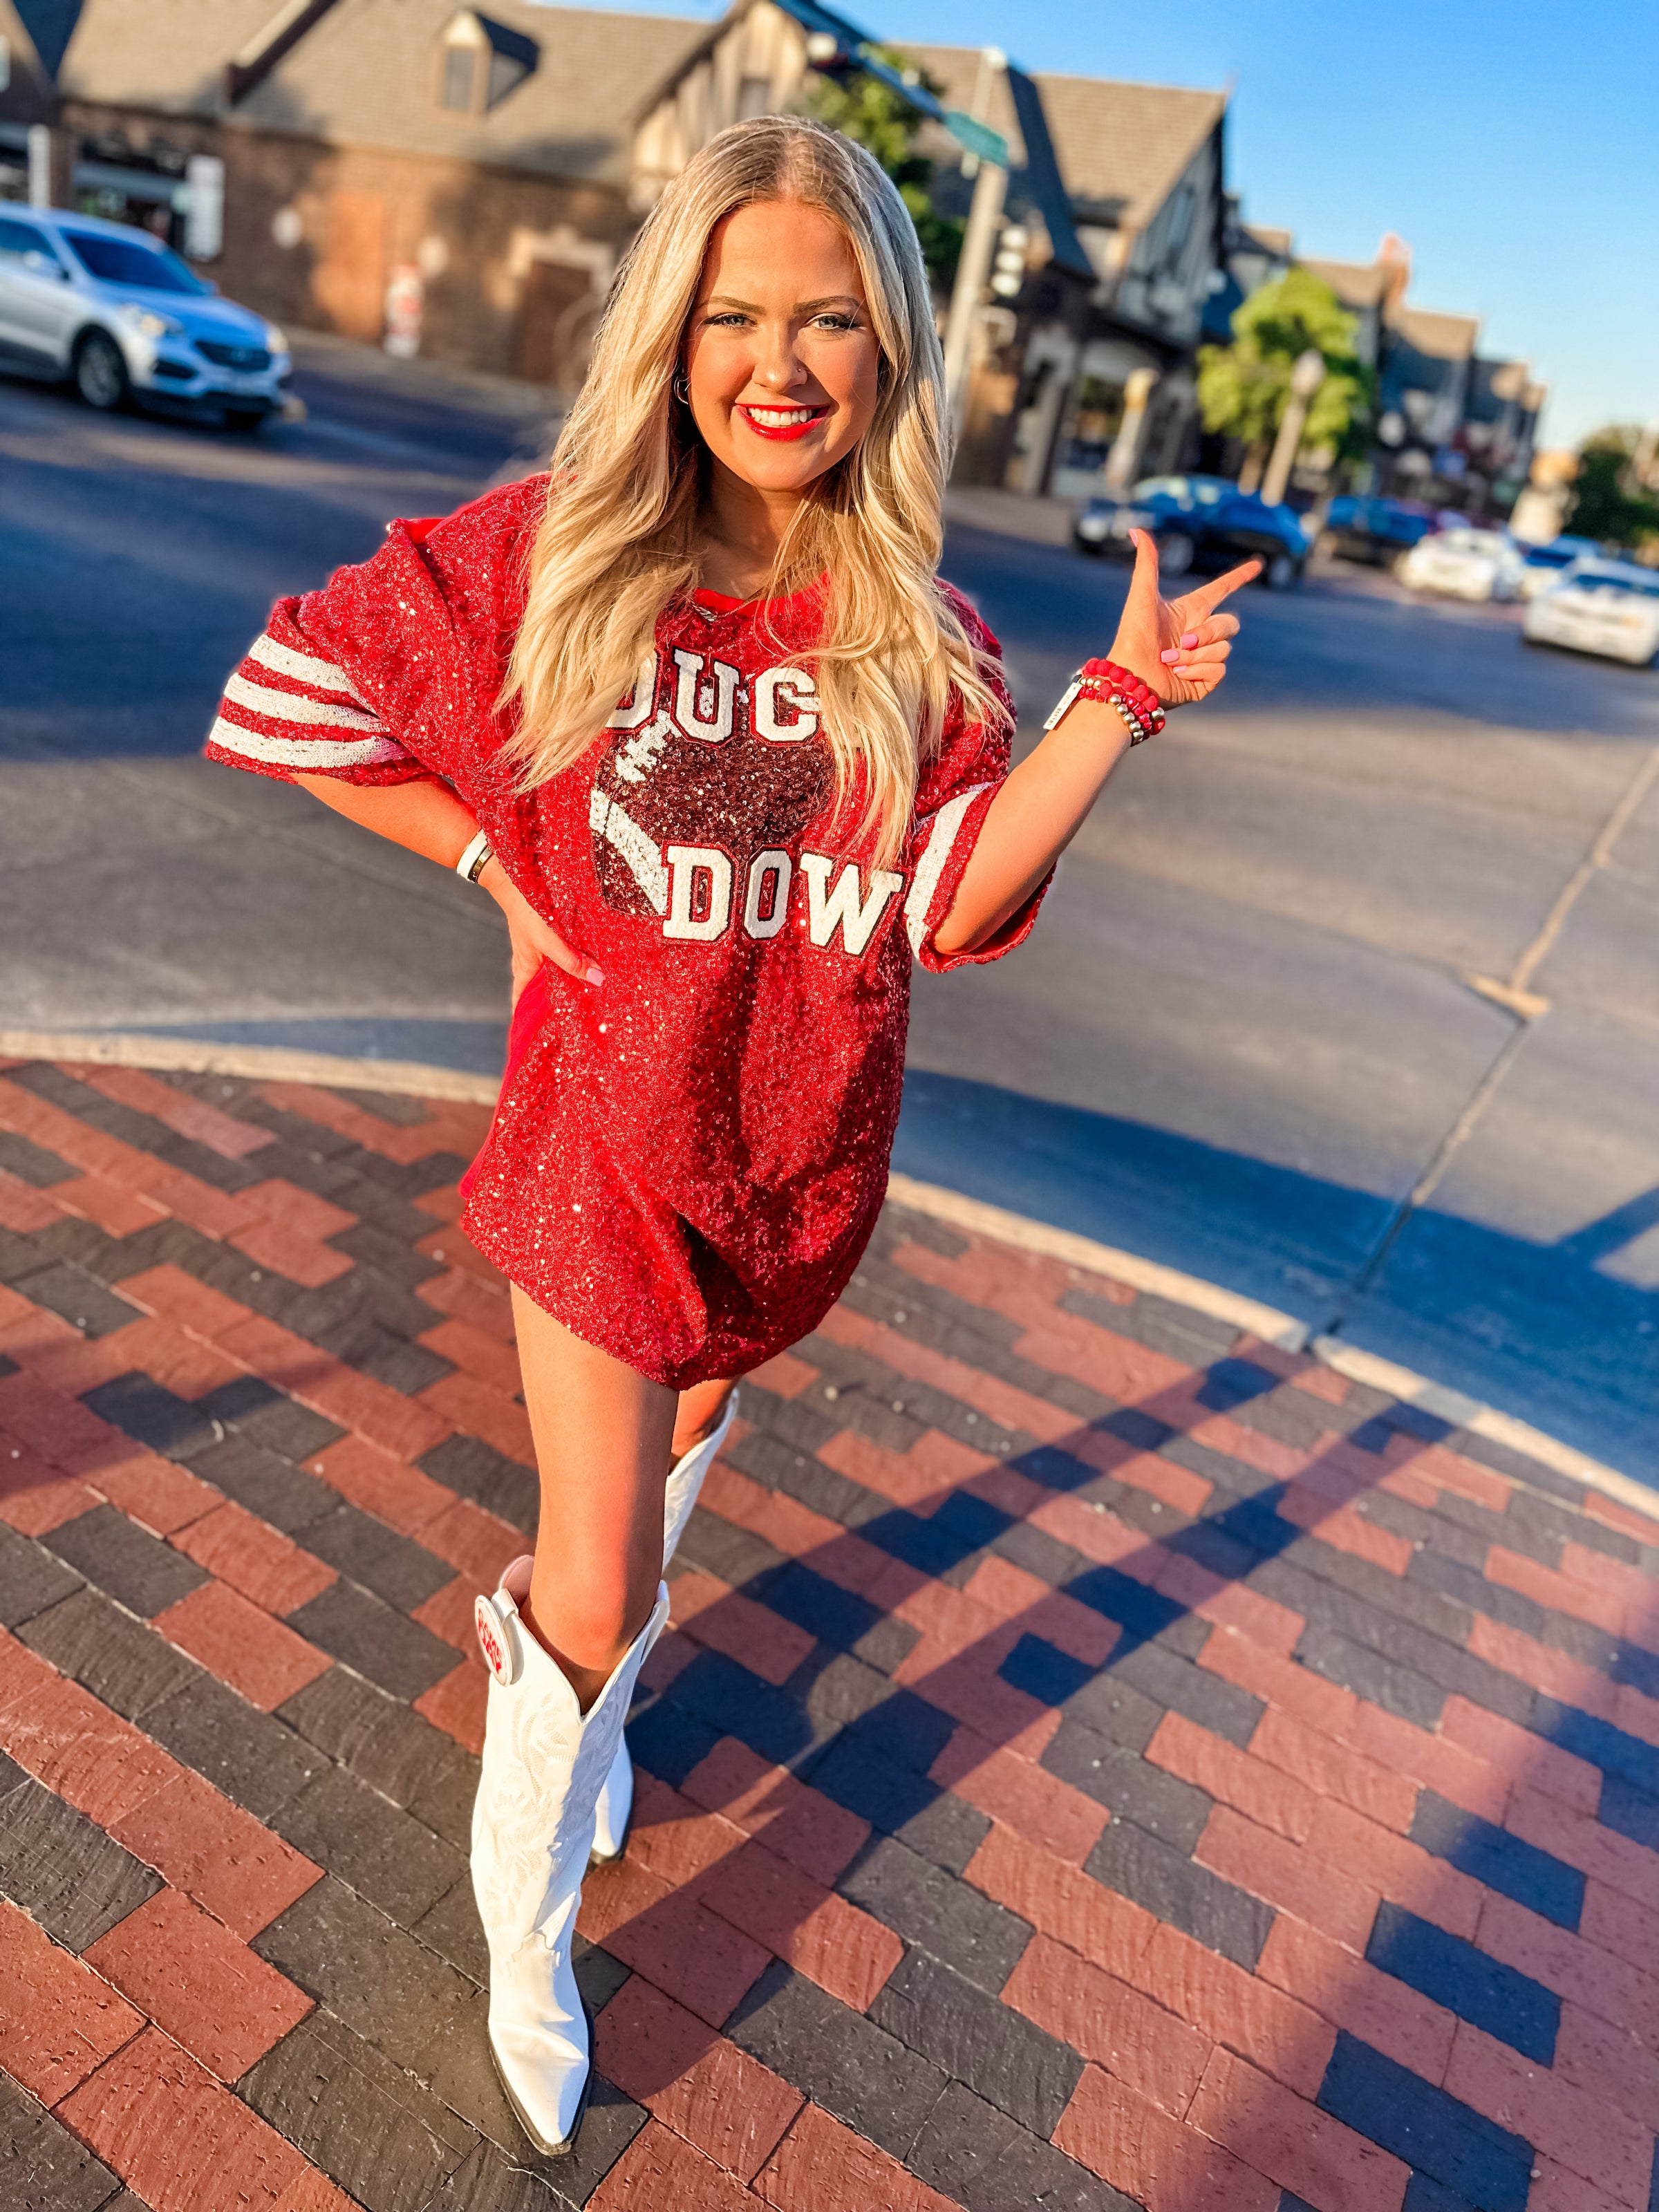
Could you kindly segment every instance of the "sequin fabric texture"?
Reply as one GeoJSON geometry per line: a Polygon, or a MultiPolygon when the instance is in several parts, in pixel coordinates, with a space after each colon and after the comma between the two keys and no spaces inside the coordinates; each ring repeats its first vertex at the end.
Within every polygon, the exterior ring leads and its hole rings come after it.
{"type": "MultiPolygon", "coordinates": [[[[441,777],[471,808],[518,889],[606,979],[590,987],[546,964],[518,1001],[494,1126],[467,1181],[466,1231],[510,1279],[576,1333],[670,1388],[744,1371],[812,1330],[850,1278],[881,1205],[898,1111],[912,957],[935,971],[1000,957],[1026,936],[1042,893],[974,953],[942,956],[933,943],[1008,763],[1008,731],[951,714],[939,752],[927,763],[901,857],[887,870],[836,813],[811,671],[817,595],[738,606],[703,595],[672,605],[659,621],[655,647],[594,746],[553,781],[522,795],[501,750],[511,726],[495,707],[521,611],[526,556],[547,495],[545,477],[495,492],[439,523],[392,524],[380,552],[309,595],[282,601],[228,686],[207,749],[210,757],[264,775],[329,774],[361,785],[441,777]]],[[[988,653],[997,642],[962,600],[953,600],[988,653]]]]}

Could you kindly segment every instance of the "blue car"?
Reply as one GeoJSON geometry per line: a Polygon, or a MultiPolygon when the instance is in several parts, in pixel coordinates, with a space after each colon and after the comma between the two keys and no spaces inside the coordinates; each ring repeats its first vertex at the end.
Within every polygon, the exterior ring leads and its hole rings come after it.
{"type": "Polygon", "coordinates": [[[1096,556],[1109,553],[1133,557],[1130,532],[1142,529],[1154,536],[1163,578],[1174,580],[1194,570],[1217,571],[1252,557],[1261,560],[1263,580],[1273,590],[1291,589],[1300,581],[1310,548],[1297,515],[1286,504],[1273,505],[1225,480],[1198,475],[1143,479],[1126,501],[1097,496],[1085,505],[1074,523],[1074,543],[1079,550],[1096,556]]]}
{"type": "Polygon", "coordinates": [[[1321,550],[1352,560],[1388,566],[1437,528],[1435,512],[1423,504],[1381,496],[1342,495],[1332,500],[1326,512],[1319,540],[1321,550]]]}

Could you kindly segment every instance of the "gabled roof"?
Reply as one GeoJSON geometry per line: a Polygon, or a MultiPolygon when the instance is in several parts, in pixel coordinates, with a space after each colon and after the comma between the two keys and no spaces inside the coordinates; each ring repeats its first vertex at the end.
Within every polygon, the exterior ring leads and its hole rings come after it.
{"type": "Polygon", "coordinates": [[[1462,362],[1472,356],[1480,334],[1479,319],[1402,307],[1390,319],[1392,327],[1416,350],[1425,356],[1462,362]]]}
{"type": "MultiPolygon", "coordinates": [[[[1095,206],[1127,229],[1139,229],[1153,218],[1226,111],[1226,94],[1034,71],[1062,176],[1082,221],[1095,206]]],[[[906,44],[902,50],[945,88],[940,97],[947,106],[971,109],[981,63],[977,48],[906,44]]],[[[999,79],[986,119],[1009,138],[1016,161],[1024,160],[1024,150],[1013,108],[999,79]]]]}
{"type": "Polygon", "coordinates": [[[234,120],[250,128],[302,133],[337,143],[367,144],[512,168],[561,178],[625,184],[634,117],[643,91],[702,35],[703,26],[687,20],[531,4],[532,0],[489,0],[489,18],[538,49],[537,67],[483,115],[445,111],[434,99],[434,54],[442,33],[457,14],[456,0],[337,0],[337,4],[234,111],[234,120]]]}
{"type": "Polygon", "coordinates": [[[169,114],[213,115],[222,107],[226,66],[233,56],[253,41],[279,13],[280,0],[85,0],[58,75],[59,89],[70,98],[169,114]]]}
{"type": "Polygon", "coordinates": [[[1396,274],[1395,265],[1381,260],[1364,264],[1297,255],[1298,266],[1328,284],[1341,306],[1350,310],[1364,310],[1382,304],[1396,274]]]}
{"type": "Polygon", "coordinates": [[[523,47],[538,50],[538,67],[482,116],[443,110],[434,100],[434,52],[459,0],[337,0],[228,112],[224,92],[227,64],[253,51],[289,12],[279,0],[87,0],[60,80],[64,92],[81,99],[167,113],[222,114],[234,125],[519,168],[551,177],[625,184],[633,119],[642,96],[705,34],[704,26],[684,19],[536,5],[532,0],[489,0],[482,13],[523,47]]]}

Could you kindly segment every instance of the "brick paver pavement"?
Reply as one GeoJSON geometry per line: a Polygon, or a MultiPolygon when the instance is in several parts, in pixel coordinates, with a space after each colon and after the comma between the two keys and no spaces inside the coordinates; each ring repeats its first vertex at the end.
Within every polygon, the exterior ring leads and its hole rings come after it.
{"type": "Polygon", "coordinates": [[[0,1069],[0,2057],[7,2208],[545,2212],[1647,2212],[1659,2107],[1659,1522],[1185,1309],[891,1208],[850,1292],[818,1334],[756,1377],[676,1566],[673,1628],[653,1656],[632,1726],[641,1802],[626,1860],[587,1884],[581,1969],[603,2075],[574,2159],[538,2166],[512,2122],[485,2052],[483,1948],[465,1862],[485,1676],[468,1643],[470,1602],[533,1527],[536,1496],[503,1286],[454,1229],[456,1176],[483,1129],[481,1109],[233,1079],[15,1063],[0,1069]]]}

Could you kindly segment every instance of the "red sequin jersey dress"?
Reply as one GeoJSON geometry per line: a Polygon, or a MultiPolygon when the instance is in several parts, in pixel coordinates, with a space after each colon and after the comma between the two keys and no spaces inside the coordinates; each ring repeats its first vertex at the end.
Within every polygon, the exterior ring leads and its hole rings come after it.
{"type": "MultiPolygon", "coordinates": [[[[1008,730],[953,714],[922,779],[901,856],[884,869],[836,811],[811,671],[817,595],[739,605],[702,593],[664,612],[652,654],[593,745],[558,776],[523,795],[501,750],[511,724],[495,707],[522,608],[526,555],[548,495],[544,476],[495,492],[439,523],[393,524],[377,555],[304,597],[283,600],[228,685],[206,750],[211,759],[270,776],[326,774],[361,786],[441,778],[461,795],[520,890],[606,978],[593,988],[545,964],[518,1000],[495,1121],[466,1183],[466,1231],[511,1280],[575,1333],[672,1389],[747,1371],[812,1330],[851,1277],[882,1203],[899,1104],[912,957],[934,971],[1000,957],[1029,933],[1041,893],[975,951],[942,956],[933,943],[1008,763],[1008,730]]],[[[954,595],[971,635],[992,656],[996,640],[954,595]]]]}

